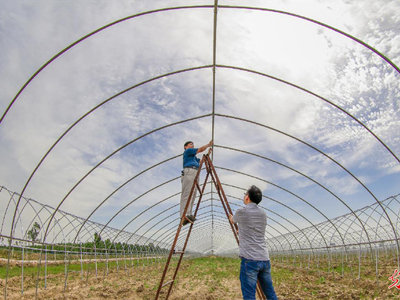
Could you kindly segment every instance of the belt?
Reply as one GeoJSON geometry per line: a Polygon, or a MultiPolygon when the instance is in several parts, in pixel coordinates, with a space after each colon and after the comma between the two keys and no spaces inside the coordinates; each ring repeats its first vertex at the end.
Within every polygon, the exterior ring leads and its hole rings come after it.
{"type": "Polygon", "coordinates": [[[184,169],[188,168],[192,169],[196,169],[197,171],[198,167],[192,166],[188,166],[190,167],[184,167],[184,169]]]}

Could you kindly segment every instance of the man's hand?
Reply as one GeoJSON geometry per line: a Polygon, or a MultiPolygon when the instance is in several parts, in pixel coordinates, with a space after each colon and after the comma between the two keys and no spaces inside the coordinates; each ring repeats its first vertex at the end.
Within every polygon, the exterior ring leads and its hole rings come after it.
{"type": "Polygon", "coordinates": [[[230,213],[229,218],[230,222],[233,224],[234,224],[233,219],[233,215],[231,214],[230,213]]]}
{"type": "Polygon", "coordinates": [[[197,154],[202,152],[206,150],[207,148],[212,146],[213,145],[213,141],[212,139],[209,143],[203,146],[202,146],[199,148],[198,149],[196,153],[197,154]]]}

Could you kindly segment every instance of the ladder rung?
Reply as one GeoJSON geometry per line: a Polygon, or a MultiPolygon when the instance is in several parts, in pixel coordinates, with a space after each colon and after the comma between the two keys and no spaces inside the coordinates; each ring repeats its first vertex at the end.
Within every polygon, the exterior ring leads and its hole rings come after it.
{"type": "Polygon", "coordinates": [[[183,254],[186,252],[182,251],[175,251],[174,254],[183,254]]]}
{"type": "Polygon", "coordinates": [[[200,187],[198,183],[196,183],[196,186],[200,194],[201,196],[202,194],[202,192],[200,187]]]}
{"type": "Polygon", "coordinates": [[[163,287],[170,284],[174,282],[174,280],[172,280],[162,285],[162,287],[163,287]]]}

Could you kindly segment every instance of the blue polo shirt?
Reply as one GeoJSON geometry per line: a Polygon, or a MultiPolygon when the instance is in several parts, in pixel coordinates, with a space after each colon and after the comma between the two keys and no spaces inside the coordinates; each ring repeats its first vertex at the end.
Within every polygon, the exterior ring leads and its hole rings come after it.
{"type": "Polygon", "coordinates": [[[196,155],[198,148],[188,148],[184,151],[183,156],[183,168],[190,167],[194,167],[198,168],[199,166],[200,159],[197,158],[196,155]]]}

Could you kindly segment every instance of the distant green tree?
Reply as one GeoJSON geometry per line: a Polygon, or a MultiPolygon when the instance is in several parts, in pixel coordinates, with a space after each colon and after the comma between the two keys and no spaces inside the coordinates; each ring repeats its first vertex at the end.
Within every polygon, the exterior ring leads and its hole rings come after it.
{"type": "Polygon", "coordinates": [[[102,240],[100,235],[96,232],[94,234],[94,243],[97,245],[95,246],[99,246],[102,240]]]}
{"type": "Polygon", "coordinates": [[[107,250],[111,249],[112,245],[112,244],[109,238],[105,240],[105,245],[106,249],[109,249],[107,250]]]}
{"type": "Polygon", "coordinates": [[[32,240],[32,245],[34,245],[34,242],[37,241],[37,238],[39,234],[41,226],[40,228],[40,226],[36,221],[31,228],[27,233],[28,238],[31,240],[32,240]]]}

